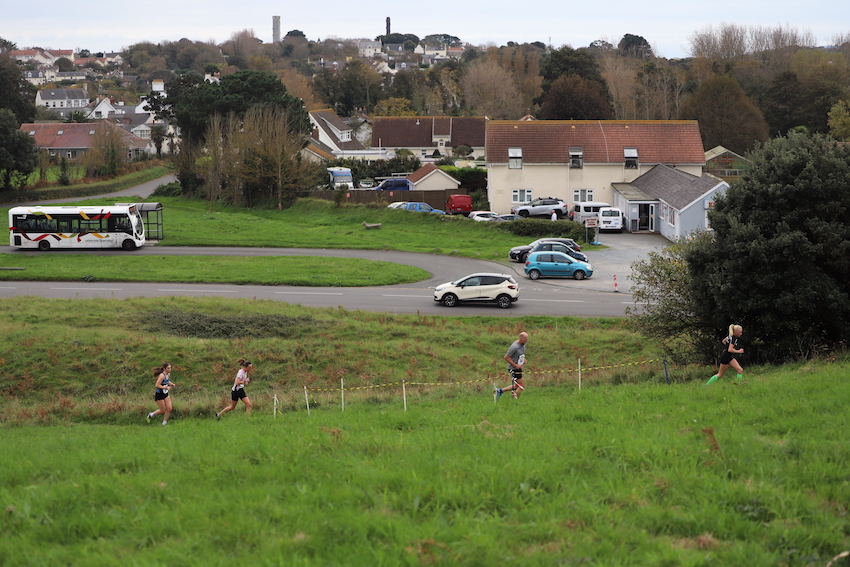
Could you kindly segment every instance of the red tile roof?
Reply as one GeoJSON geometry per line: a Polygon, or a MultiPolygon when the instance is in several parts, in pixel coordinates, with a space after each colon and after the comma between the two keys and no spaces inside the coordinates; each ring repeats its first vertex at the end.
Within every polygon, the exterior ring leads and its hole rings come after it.
{"type": "Polygon", "coordinates": [[[487,161],[493,163],[508,163],[508,148],[522,148],[522,163],[568,163],[570,158],[569,147],[582,147],[584,163],[624,163],[624,148],[637,148],[640,164],[705,164],[705,155],[697,121],[690,120],[670,121],[601,121],[593,120],[555,121],[538,120],[534,121],[491,121],[487,123],[486,134],[487,138],[486,151],[487,161]]]}
{"type": "MultiPolygon", "coordinates": [[[[29,135],[33,132],[32,136],[37,147],[49,149],[87,149],[92,147],[96,130],[107,126],[102,121],[93,123],[25,123],[20,125],[20,130],[29,135]]],[[[123,129],[119,129],[128,147],[135,148],[144,148],[148,142],[130,134],[123,129]]]]}
{"type": "Polygon", "coordinates": [[[485,144],[485,125],[488,120],[484,117],[450,117],[446,116],[426,117],[374,117],[372,127],[372,147],[405,148],[419,148],[438,147],[438,143],[434,141],[434,136],[442,137],[450,136],[447,146],[452,147],[463,144],[475,148],[482,148],[485,144]]]}

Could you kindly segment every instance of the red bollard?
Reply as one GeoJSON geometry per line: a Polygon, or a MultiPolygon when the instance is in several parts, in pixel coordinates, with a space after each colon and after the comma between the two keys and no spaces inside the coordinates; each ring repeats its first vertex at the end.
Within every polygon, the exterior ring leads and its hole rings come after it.
{"type": "Polygon", "coordinates": [[[617,277],[618,276],[614,275],[614,292],[619,292],[619,289],[617,281],[617,277]]]}

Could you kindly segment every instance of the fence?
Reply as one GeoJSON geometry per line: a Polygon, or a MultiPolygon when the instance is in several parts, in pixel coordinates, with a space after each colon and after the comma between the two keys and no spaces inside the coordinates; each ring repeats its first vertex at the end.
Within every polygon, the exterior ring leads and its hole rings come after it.
{"type": "MultiPolygon", "coordinates": [[[[345,411],[345,391],[367,390],[401,386],[404,411],[407,411],[407,386],[441,386],[462,385],[488,381],[492,378],[488,378],[451,382],[409,382],[405,380],[397,382],[345,388],[344,379],[340,378],[340,388],[310,388],[305,385],[304,390],[305,404],[309,416],[310,413],[310,403],[309,392],[340,392],[340,400],[342,411],[345,411]]],[[[582,368],[581,359],[577,359],[577,368],[572,369],[532,372],[525,373],[533,376],[551,374],[576,373],[578,390],[581,391],[582,377],[582,372],[589,372],[593,371],[641,365],[659,362],[663,362],[666,383],[671,384],[666,359],[650,359],[634,362],[582,368]]],[[[274,411],[275,417],[277,412],[278,398],[274,395],[274,411]]]]}

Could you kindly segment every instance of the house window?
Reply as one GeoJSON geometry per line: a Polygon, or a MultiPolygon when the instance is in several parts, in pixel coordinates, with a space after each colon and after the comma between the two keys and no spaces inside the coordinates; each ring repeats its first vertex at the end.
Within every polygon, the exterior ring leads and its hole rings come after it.
{"type": "Polygon", "coordinates": [[[509,169],[522,169],[522,148],[508,148],[508,156],[509,160],[508,165],[509,169]]]}
{"type": "Polygon", "coordinates": [[[576,202],[593,201],[593,189],[573,189],[573,201],[576,202]]]}
{"type": "Polygon", "coordinates": [[[532,201],[533,197],[532,195],[533,189],[512,189],[512,203],[526,203],[532,201]]]}
{"type": "Polygon", "coordinates": [[[638,169],[638,152],[637,148],[624,148],[624,153],[625,169],[638,169]]]}
{"type": "Polygon", "coordinates": [[[62,135],[64,132],[64,130],[59,130],[57,133],[57,135],[62,135]]]}
{"type": "Polygon", "coordinates": [[[583,168],[583,152],[581,147],[569,147],[570,159],[570,168],[574,168],[579,169],[583,168]]]}
{"type": "Polygon", "coordinates": [[[438,147],[443,148],[445,147],[445,142],[443,141],[439,141],[438,143],[438,147]]]}

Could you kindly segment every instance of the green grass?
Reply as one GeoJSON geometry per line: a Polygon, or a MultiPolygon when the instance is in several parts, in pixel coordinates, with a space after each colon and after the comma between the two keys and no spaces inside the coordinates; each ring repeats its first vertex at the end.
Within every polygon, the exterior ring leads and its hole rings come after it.
{"type": "Polygon", "coordinates": [[[386,262],[357,259],[333,258],[329,267],[328,258],[305,256],[292,257],[280,256],[143,256],[121,255],[102,256],[83,254],[57,254],[43,253],[38,255],[0,254],[0,267],[16,267],[24,270],[0,270],[0,281],[22,280],[33,281],[136,281],[229,283],[240,284],[345,287],[387,285],[420,281],[429,277],[428,272],[411,266],[386,262]]]}
{"type": "MultiPolygon", "coordinates": [[[[503,565],[674,565],[821,566],[850,545],[846,398],[850,395],[846,363],[774,371],[750,378],[746,386],[651,383],[578,389],[567,383],[531,387],[519,402],[504,398],[495,406],[489,393],[471,388],[421,390],[410,394],[406,413],[398,392],[379,400],[368,397],[347,403],[345,411],[331,403],[311,410],[293,406],[274,419],[268,401],[249,418],[240,410],[215,423],[211,415],[173,418],[167,427],[146,424],[139,413],[132,424],[7,429],[0,442],[6,462],[0,471],[1,530],[0,561],[4,566],[71,565],[503,565]]],[[[178,409],[190,394],[175,392],[178,409]]]]}

